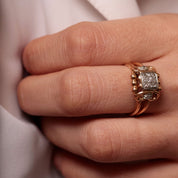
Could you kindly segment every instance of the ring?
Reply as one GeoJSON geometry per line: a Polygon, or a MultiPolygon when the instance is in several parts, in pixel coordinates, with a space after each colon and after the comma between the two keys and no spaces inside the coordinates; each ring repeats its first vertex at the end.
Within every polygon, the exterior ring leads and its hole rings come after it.
{"type": "Polygon", "coordinates": [[[125,65],[130,68],[132,73],[131,72],[132,86],[132,91],[133,91],[136,102],[136,107],[135,111],[130,114],[130,116],[136,116],[140,115],[145,112],[148,108],[150,104],[150,102],[155,101],[160,97],[161,90],[160,81],[160,75],[157,73],[155,68],[151,66],[145,66],[140,63],[130,63],[125,65]]]}

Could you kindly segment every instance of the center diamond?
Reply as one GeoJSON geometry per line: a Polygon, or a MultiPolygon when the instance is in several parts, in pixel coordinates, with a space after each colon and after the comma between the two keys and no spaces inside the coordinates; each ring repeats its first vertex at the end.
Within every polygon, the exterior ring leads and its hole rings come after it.
{"type": "Polygon", "coordinates": [[[153,72],[140,72],[140,78],[142,86],[143,89],[145,90],[149,90],[158,89],[159,86],[158,77],[157,73],[153,72]]]}

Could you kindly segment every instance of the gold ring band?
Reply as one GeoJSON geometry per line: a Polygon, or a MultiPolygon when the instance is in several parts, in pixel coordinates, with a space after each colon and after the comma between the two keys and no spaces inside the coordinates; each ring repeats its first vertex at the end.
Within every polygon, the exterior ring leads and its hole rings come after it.
{"type": "Polygon", "coordinates": [[[160,75],[157,73],[155,68],[151,66],[145,66],[140,63],[130,63],[125,65],[131,69],[132,89],[136,102],[136,109],[129,115],[132,116],[138,116],[145,112],[148,108],[150,104],[150,102],[155,101],[160,97],[161,88],[160,83],[160,78],[159,80],[160,75]]]}

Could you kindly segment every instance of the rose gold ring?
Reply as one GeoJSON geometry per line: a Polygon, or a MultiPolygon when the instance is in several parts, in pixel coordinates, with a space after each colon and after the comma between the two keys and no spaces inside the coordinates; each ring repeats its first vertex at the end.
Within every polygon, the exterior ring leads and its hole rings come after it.
{"type": "Polygon", "coordinates": [[[140,115],[145,112],[148,108],[150,104],[150,102],[155,101],[160,97],[161,89],[160,82],[160,78],[159,80],[160,75],[157,73],[155,68],[151,66],[145,66],[140,63],[130,63],[125,65],[131,69],[132,89],[136,102],[136,107],[135,111],[130,114],[130,116],[136,116],[140,115]]]}

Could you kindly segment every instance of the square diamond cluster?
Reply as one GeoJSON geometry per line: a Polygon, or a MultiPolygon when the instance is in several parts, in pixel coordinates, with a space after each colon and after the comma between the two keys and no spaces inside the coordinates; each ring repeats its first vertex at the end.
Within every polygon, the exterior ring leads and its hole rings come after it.
{"type": "Polygon", "coordinates": [[[143,89],[146,90],[154,90],[158,89],[159,85],[158,77],[157,73],[150,71],[142,71],[139,76],[142,86],[143,89]]]}

